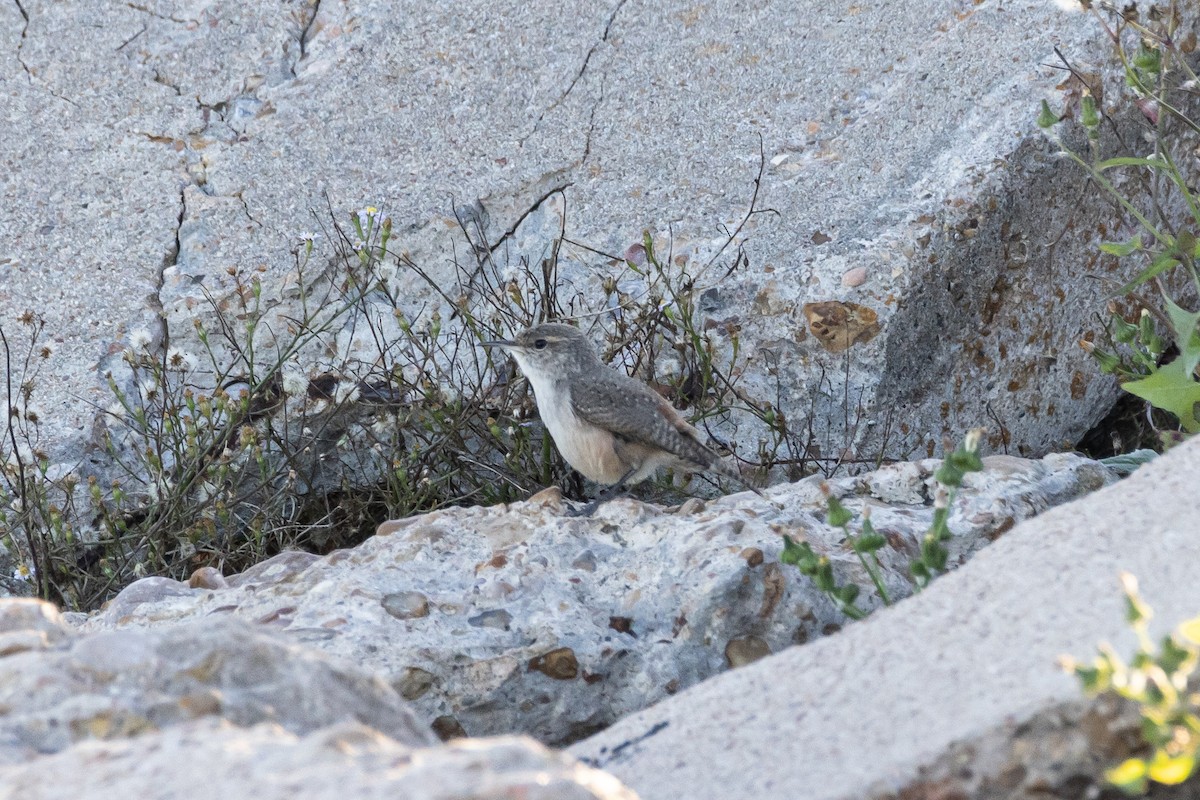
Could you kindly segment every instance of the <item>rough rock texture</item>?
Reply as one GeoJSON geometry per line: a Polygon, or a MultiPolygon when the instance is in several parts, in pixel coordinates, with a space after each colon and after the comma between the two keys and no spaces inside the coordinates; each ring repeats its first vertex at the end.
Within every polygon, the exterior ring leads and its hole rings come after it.
{"type": "Polygon", "coordinates": [[[0,764],[21,762],[38,755],[59,752],[82,740],[130,737],[203,717],[217,717],[240,726],[271,722],[299,735],[342,721],[360,722],[413,747],[430,744],[432,736],[393,689],[370,672],[292,643],[258,626],[234,619],[218,618],[146,630],[133,629],[77,635],[48,604],[30,600],[0,600],[0,764]]]}
{"type": "Polygon", "coordinates": [[[1200,441],[1183,445],[1114,486],[1019,525],[957,572],[939,579],[927,591],[838,634],[725,674],[624,720],[570,749],[574,754],[621,777],[644,798],[726,798],[734,786],[739,796],[837,798],[899,795],[905,797],[1006,797],[1085,796],[1104,765],[1129,753],[1128,725],[1105,699],[1084,705],[1078,682],[1055,666],[1061,654],[1089,658],[1100,641],[1111,641],[1122,654],[1131,651],[1135,639],[1126,627],[1117,574],[1126,569],[1138,577],[1144,598],[1156,611],[1151,633],[1157,636],[1200,610],[1200,585],[1194,578],[1200,543],[1196,534],[1195,487],[1200,477],[1200,441]]]}
{"type": "MultiPolygon", "coordinates": [[[[65,470],[76,466],[96,412],[112,403],[103,380],[132,329],[146,326],[159,346],[189,341],[192,319],[233,292],[232,270],[265,278],[267,303],[288,292],[299,235],[368,204],[384,208],[396,222],[395,251],[408,253],[444,286],[454,285],[451,259],[471,249],[455,239],[454,208],[471,208],[490,253],[502,264],[540,261],[563,223],[569,237],[604,253],[622,253],[647,230],[694,266],[708,262],[748,210],[763,146],[766,168],[758,204],[779,213],[753,215],[738,237],[747,266],[720,282],[737,244],[697,279],[720,351],[729,354],[728,332],[741,326],[748,395],[776,403],[789,420],[812,419],[820,441],[839,442],[862,455],[932,454],[944,437],[991,419],[993,446],[1035,454],[1078,438],[1115,394],[1074,344],[1094,323],[1106,285],[1085,276],[1113,268],[1093,258],[1098,225],[1112,213],[1032,127],[1040,98],[1055,95],[1054,45],[1074,60],[1099,61],[1107,54],[1099,25],[1054,3],[944,0],[804,4],[569,2],[427,4],[340,0],[245,3],[187,0],[118,4],[24,1],[0,4],[0,76],[5,134],[0,141],[0,319],[30,307],[47,317],[47,336],[61,345],[38,381],[42,443],[65,470]]],[[[618,260],[567,247],[563,279],[599,303],[599,279],[622,270],[618,260]]],[[[407,281],[405,303],[431,308],[407,281]]],[[[751,424],[738,434],[751,448],[758,433],[751,424]]],[[[328,237],[318,248],[317,267],[329,253],[328,237]]]]}
{"type": "MultiPolygon", "coordinates": [[[[80,622],[89,632],[195,619],[209,626],[226,614],[257,622],[379,672],[439,730],[479,735],[525,732],[551,744],[575,740],[725,669],[836,631],[845,619],[795,568],[778,563],[784,533],[832,558],[839,581],[853,580],[867,590],[871,583],[843,541],[845,533],[824,523],[824,498],[815,479],[774,488],[765,500],[745,492],[707,504],[694,499],[673,513],[626,498],[603,505],[593,518],[566,518],[556,489],[510,507],[451,509],[382,525],[379,534],[358,547],[322,558],[290,552],[226,580],[210,574],[195,576],[196,589],[165,579],[146,579],[128,587],[103,611],[80,622]]],[[[953,508],[951,562],[955,566],[1018,522],[1049,507],[1098,488],[1113,478],[1102,465],[1073,456],[1056,454],[1041,461],[989,458],[986,472],[971,475],[953,508]]],[[[883,578],[895,599],[913,591],[906,570],[932,515],[931,477],[938,461],[892,465],[861,477],[831,481],[831,489],[856,513],[870,506],[872,523],[890,542],[882,552],[883,578]]],[[[863,607],[878,606],[878,598],[864,590],[863,607]]]]}
{"type": "Polygon", "coordinates": [[[496,798],[526,798],[530,800],[636,800],[636,795],[613,778],[526,739],[461,740],[436,748],[421,748],[396,742],[368,727],[346,723],[299,736],[267,723],[243,729],[218,720],[202,720],[127,739],[85,742],[63,752],[19,765],[0,767],[0,796],[38,800],[89,798],[153,798],[203,795],[233,799],[292,800],[296,798],[376,800],[492,800],[496,798]]]}

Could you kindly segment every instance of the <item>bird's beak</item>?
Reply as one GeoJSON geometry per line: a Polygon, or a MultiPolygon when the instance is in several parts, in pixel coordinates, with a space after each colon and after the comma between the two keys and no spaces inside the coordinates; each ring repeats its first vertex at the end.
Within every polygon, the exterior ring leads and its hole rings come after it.
{"type": "Polygon", "coordinates": [[[495,340],[482,342],[483,347],[493,347],[508,348],[514,346],[515,342],[511,340],[495,340]]]}

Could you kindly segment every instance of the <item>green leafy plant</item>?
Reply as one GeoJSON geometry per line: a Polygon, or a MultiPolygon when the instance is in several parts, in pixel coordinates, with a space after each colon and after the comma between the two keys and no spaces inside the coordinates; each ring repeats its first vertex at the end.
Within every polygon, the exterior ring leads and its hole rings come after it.
{"type": "Polygon", "coordinates": [[[1126,620],[1138,638],[1138,648],[1128,663],[1108,644],[1100,645],[1098,656],[1086,664],[1066,656],[1060,661],[1064,669],[1077,676],[1086,692],[1091,695],[1112,692],[1138,705],[1141,719],[1141,735],[1150,755],[1130,758],[1105,772],[1107,780],[1129,794],[1144,794],[1152,782],[1170,785],[1182,783],[1193,774],[1200,745],[1200,696],[1190,684],[1200,662],[1200,617],[1183,622],[1174,633],[1164,636],[1156,646],[1147,632],[1152,610],[1140,597],[1136,579],[1126,572],[1121,579],[1126,601],[1126,620]]]}
{"type": "MultiPolygon", "coordinates": [[[[933,522],[921,539],[918,555],[910,561],[909,567],[915,588],[920,591],[938,574],[945,571],[949,552],[945,544],[953,537],[948,525],[950,509],[967,473],[982,470],[982,462],[977,452],[983,431],[976,429],[970,432],[956,449],[945,457],[935,475],[938,485],[935,496],[933,522]]],[[[817,554],[808,542],[798,542],[784,534],[784,547],[780,557],[782,563],[794,565],[850,619],[863,619],[868,612],[856,604],[862,589],[853,582],[838,583],[829,557],[817,554]]],[[[882,603],[890,606],[892,599],[882,580],[882,566],[876,553],[887,544],[885,538],[875,530],[867,513],[862,516],[859,534],[850,530],[853,515],[830,490],[828,484],[822,484],[822,490],[826,498],[828,524],[843,529],[846,544],[856,556],[869,577],[882,603]]]]}
{"type": "Polygon", "coordinates": [[[1124,73],[1126,97],[1146,124],[1146,138],[1127,139],[1100,100],[1104,94],[1098,77],[1071,68],[1067,107],[1058,114],[1044,100],[1037,122],[1054,139],[1063,154],[1080,166],[1138,231],[1127,239],[1102,243],[1101,253],[1137,264],[1135,276],[1112,293],[1114,297],[1132,297],[1143,308],[1130,319],[1114,305],[1106,328],[1112,344],[1107,348],[1085,340],[1080,344],[1093,355],[1102,371],[1117,376],[1125,390],[1175,417],[1187,435],[1200,431],[1195,405],[1200,399],[1200,383],[1194,370],[1200,361],[1199,314],[1184,310],[1172,296],[1200,294],[1200,274],[1195,263],[1200,255],[1200,199],[1193,188],[1195,178],[1177,152],[1200,128],[1187,110],[1198,79],[1187,58],[1196,48],[1195,32],[1190,33],[1179,3],[1156,5],[1143,15],[1132,5],[1121,9],[1084,0],[1083,5],[1093,11],[1109,36],[1124,73]],[[1076,117],[1086,139],[1086,154],[1069,145],[1060,130],[1065,120],[1076,117]],[[1153,302],[1136,294],[1147,285],[1154,287],[1161,300],[1153,302]],[[1179,356],[1173,357],[1159,330],[1168,333],[1179,356]],[[1105,156],[1101,151],[1116,147],[1118,155],[1105,156]],[[1186,276],[1187,284],[1181,289],[1177,276],[1186,276]]]}

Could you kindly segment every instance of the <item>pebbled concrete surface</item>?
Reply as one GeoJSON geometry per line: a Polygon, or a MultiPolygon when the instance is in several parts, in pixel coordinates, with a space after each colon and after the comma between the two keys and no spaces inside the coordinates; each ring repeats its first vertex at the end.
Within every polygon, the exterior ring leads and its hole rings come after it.
{"type": "MultiPolygon", "coordinates": [[[[937,580],[927,591],[831,636],[717,677],[631,717],[569,749],[571,753],[624,779],[643,799],[697,798],[747,797],[851,798],[897,792],[913,783],[921,767],[1006,729],[1015,739],[1027,734],[1026,721],[1082,699],[1078,683],[1055,665],[1062,654],[1089,659],[1100,641],[1111,641],[1120,653],[1130,653],[1136,642],[1125,626],[1119,572],[1132,571],[1156,614],[1151,632],[1155,638],[1200,610],[1200,587],[1193,579],[1193,566],[1199,556],[1193,487],[1200,470],[1200,442],[1190,442],[1146,466],[1122,482],[1020,524],[962,568],[937,580]]],[[[980,764],[969,756],[957,768],[941,771],[966,775],[980,764]]],[[[1068,761],[1066,750],[1053,756],[1068,761]]],[[[1026,753],[1026,760],[1047,755],[1026,753]]]]}

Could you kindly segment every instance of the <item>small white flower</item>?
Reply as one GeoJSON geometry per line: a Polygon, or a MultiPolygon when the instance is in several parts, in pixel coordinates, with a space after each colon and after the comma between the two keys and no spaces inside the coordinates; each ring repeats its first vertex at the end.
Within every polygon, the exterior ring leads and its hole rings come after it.
{"type": "Polygon", "coordinates": [[[357,211],[356,214],[359,224],[365,227],[377,213],[378,209],[372,206],[367,206],[357,211]]]}
{"type": "Polygon", "coordinates": [[[32,579],[32,573],[28,565],[22,562],[17,565],[12,574],[12,579],[18,581],[26,582],[32,579]]]}
{"type": "Polygon", "coordinates": [[[310,244],[321,238],[320,233],[306,231],[297,234],[298,241],[302,244],[310,244]]]}
{"type": "Polygon", "coordinates": [[[173,347],[168,350],[166,361],[166,368],[171,371],[188,372],[195,370],[198,364],[198,360],[197,356],[178,347],[173,347]]]}
{"type": "Polygon", "coordinates": [[[119,402],[114,402],[105,409],[105,413],[119,420],[121,420],[125,418],[127,414],[125,407],[119,402]]]}
{"type": "Polygon", "coordinates": [[[282,384],[284,393],[289,396],[297,397],[304,396],[308,388],[308,377],[300,370],[294,366],[289,365],[282,368],[282,384]]]}
{"type": "Polygon", "coordinates": [[[156,382],[150,381],[140,383],[138,387],[143,403],[149,403],[155,400],[158,396],[160,387],[156,382]]]}
{"type": "Polygon", "coordinates": [[[153,339],[152,335],[148,329],[140,328],[131,332],[129,338],[130,346],[135,352],[142,351],[146,351],[149,347],[153,339]]]}

